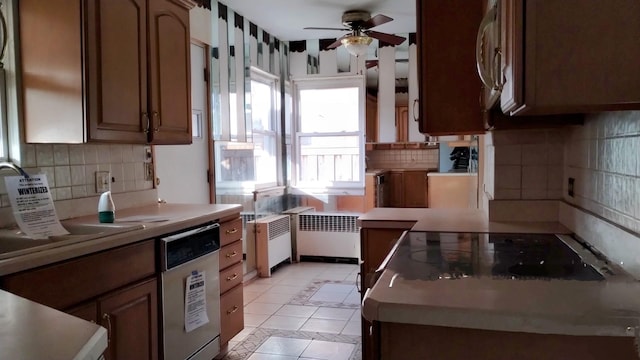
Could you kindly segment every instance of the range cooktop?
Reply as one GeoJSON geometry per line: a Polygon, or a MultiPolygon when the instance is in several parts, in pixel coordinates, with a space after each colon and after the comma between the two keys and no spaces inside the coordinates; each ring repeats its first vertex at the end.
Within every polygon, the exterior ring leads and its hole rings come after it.
{"type": "Polygon", "coordinates": [[[516,279],[555,279],[589,281],[602,281],[610,271],[607,267],[598,266],[598,271],[593,265],[598,261],[596,257],[571,237],[546,234],[466,233],[409,232],[400,244],[392,261],[388,266],[405,279],[414,279],[437,280],[487,276],[495,278],[516,279]]]}

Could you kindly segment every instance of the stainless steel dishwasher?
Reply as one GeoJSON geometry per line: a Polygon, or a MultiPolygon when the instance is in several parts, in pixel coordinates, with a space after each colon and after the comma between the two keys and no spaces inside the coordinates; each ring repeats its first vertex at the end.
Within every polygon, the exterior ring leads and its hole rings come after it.
{"type": "Polygon", "coordinates": [[[162,336],[164,360],[211,360],[219,353],[220,317],[219,273],[219,260],[220,236],[219,223],[204,226],[177,233],[161,238],[160,247],[162,267],[161,280],[162,336]]]}

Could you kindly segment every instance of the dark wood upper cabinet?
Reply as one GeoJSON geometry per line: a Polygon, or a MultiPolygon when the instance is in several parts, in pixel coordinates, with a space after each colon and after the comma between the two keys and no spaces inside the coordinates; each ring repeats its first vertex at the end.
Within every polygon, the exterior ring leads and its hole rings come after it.
{"type": "Polygon", "coordinates": [[[484,123],[482,115],[482,107],[480,103],[481,85],[476,69],[475,52],[476,39],[483,12],[483,0],[417,0],[417,28],[419,95],[419,118],[420,132],[431,135],[470,134],[484,133],[484,123]]]}
{"type": "Polygon", "coordinates": [[[19,3],[22,88],[26,141],[54,143],[110,142],[117,143],[188,144],[191,140],[190,59],[189,10],[195,3],[185,0],[23,0],[19,3]]]}

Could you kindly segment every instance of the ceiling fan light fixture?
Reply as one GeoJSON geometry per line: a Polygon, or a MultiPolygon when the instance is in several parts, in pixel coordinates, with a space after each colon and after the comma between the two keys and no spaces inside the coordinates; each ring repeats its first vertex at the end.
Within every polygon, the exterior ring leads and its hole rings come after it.
{"type": "Polygon", "coordinates": [[[368,36],[357,35],[348,36],[343,38],[341,42],[349,53],[357,57],[366,54],[369,45],[372,41],[372,38],[368,36]]]}

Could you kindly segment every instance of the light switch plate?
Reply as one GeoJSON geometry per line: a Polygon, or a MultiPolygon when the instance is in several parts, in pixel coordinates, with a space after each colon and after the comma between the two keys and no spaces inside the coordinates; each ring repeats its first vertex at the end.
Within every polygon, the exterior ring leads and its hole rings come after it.
{"type": "Polygon", "coordinates": [[[110,172],[106,171],[98,171],[95,173],[96,187],[96,193],[102,193],[110,190],[110,172]]]}

